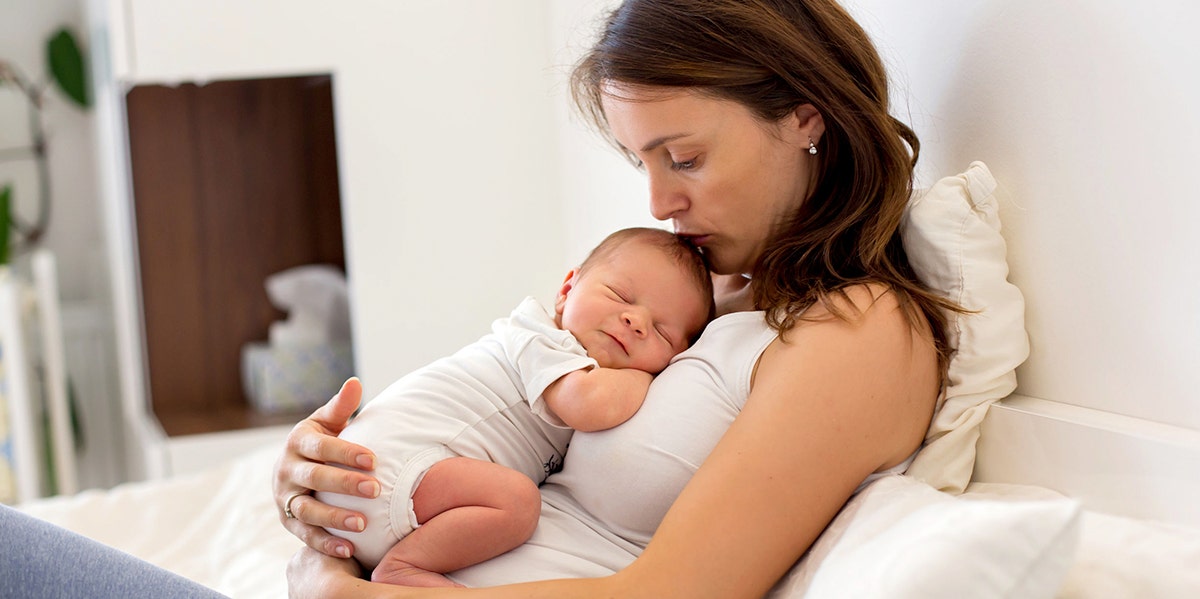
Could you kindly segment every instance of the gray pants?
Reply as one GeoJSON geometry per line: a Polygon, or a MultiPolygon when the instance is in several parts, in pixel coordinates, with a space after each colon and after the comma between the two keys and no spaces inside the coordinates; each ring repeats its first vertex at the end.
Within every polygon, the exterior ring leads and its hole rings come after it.
{"type": "Polygon", "coordinates": [[[127,554],[0,504],[0,598],[26,599],[159,597],[164,598],[219,598],[224,596],[215,591],[127,554]]]}

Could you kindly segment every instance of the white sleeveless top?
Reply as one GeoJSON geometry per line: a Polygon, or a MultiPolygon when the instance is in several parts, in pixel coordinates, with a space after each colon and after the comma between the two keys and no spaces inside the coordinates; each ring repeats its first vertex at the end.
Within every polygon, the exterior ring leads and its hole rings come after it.
{"type": "MultiPolygon", "coordinates": [[[[453,573],[452,578],[469,586],[484,586],[537,579],[608,575],[625,566],[643,550],[672,503],[738,415],[749,395],[752,370],[765,349],[778,335],[766,324],[763,312],[737,312],[713,320],[693,347],[678,355],[652,383],[643,406],[629,421],[615,428],[595,433],[575,432],[562,471],[550,476],[542,487],[543,516],[533,538],[523,546],[490,561],[453,573]]],[[[897,467],[871,475],[863,484],[881,476],[905,470],[912,458],[897,467]]]]}

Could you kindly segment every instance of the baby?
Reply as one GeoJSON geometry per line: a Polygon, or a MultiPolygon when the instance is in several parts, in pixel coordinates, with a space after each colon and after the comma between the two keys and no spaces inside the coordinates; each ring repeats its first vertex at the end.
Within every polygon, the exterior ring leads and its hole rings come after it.
{"type": "Polygon", "coordinates": [[[370,402],[339,436],[374,450],[382,492],[375,500],[322,492],[317,497],[328,504],[361,511],[368,517],[364,532],[329,531],[354,542],[356,559],[373,571],[371,580],[411,586],[451,586],[442,574],[484,561],[524,543],[533,533],[542,507],[537,485],[560,468],[572,432],[605,430],[626,421],[640,408],[653,377],[696,339],[714,312],[710,274],[697,250],[671,233],[657,229],[635,228],[616,231],[595,248],[579,268],[569,272],[558,292],[552,315],[533,298],[526,298],[507,318],[493,322],[491,334],[455,353],[403,377],[370,402]]]}

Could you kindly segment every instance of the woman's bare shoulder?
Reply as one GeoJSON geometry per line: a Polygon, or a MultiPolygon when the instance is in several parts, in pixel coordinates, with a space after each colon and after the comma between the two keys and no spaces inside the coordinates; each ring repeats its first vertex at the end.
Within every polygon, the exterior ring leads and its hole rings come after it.
{"type": "Polygon", "coordinates": [[[807,315],[763,353],[753,381],[760,401],[798,402],[804,416],[839,420],[859,434],[873,438],[884,451],[879,467],[887,467],[905,459],[921,442],[931,417],[940,384],[936,351],[928,334],[928,324],[922,320],[913,325],[896,293],[882,285],[865,284],[848,288],[809,309],[807,315]]]}

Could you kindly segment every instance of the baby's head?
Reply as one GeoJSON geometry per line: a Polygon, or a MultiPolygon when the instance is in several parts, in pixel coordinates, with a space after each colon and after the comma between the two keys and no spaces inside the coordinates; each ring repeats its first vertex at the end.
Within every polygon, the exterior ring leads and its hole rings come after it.
{"type": "Polygon", "coordinates": [[[713,289],[710,276],[703,258],[695,248],[670,232],[649,228],[629,228],[612,233],[594,249],[580,267],[570,272],[555,300],[556,323],[573,334],[601,367],[639,369],[655,374],[664,369],[672,357],[686,349],[698,336],[714,313],[713,289]]]}

